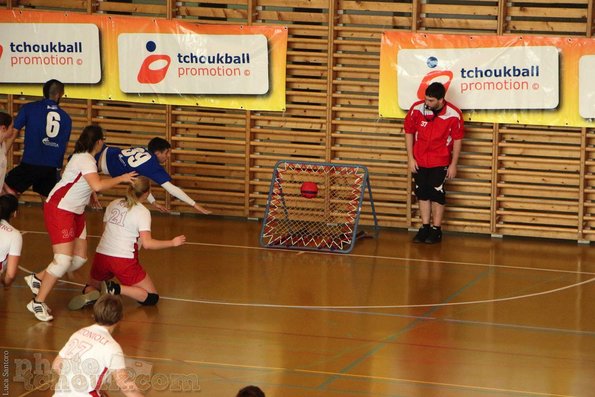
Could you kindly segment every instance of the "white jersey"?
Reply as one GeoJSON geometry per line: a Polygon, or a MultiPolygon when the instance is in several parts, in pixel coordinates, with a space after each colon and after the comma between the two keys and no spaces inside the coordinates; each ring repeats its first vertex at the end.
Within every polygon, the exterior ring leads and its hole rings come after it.
{"type": "Polygon", "coordinates": [[[55,386],[54,397],[72,397],[97,395],[90,392],[100,389],[102,383],[112,371],[125,368],[125,361],[121,347],[113,338],[106,328],[97,324],[79,330],[72,335],[64,347],[59,351],[59,356],[63,359],[63,363],[59,379],[55,386]]]}
{"type": "Polygon", "coordinates": [[[1,190],[4,183],[5,178],[7,169],[7,149],[6,142],[4,142],[6,141],[0,142],[0,190],[1,190]]]}
{"type": "Polygon", "coordinates": [[[12,226],[5,220],[0,220],[0,269],[4,269],[5,263],[9,256],[20,256],[22,247],[22,236],[20,232],[12,226]]]}
{"type": "Polygon", "coordinates": [[[134,258],[136,253],[140,247],[138,240],[140,236],[140,231],[151,231],[151,215],[149,210],[140,203],[138,203],[130,209],[127,208],[125,199],[118,199],[111,202],[108,206],[105,212],[104,217],[105,228],[98,246],[95,252],[110,256],[122,258],[134,258]]]}
{"type": "Polygon", "coordinates": [[[52,203],[61,209],[77,214],[82,214],[90,198],[93,191],[83,176],[92,173],[97,173],[97,166],[94,157],[89,153],[74,153],[65,168],[61,179],[51,191],[46,201],[52,203]]]}

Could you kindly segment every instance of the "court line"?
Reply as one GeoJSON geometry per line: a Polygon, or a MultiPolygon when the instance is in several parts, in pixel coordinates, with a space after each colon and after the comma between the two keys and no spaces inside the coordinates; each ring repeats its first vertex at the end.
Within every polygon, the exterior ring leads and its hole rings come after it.
{"type": "MultiPolygon", "coordinates": [[[[361,379],[375,381],[385,381],[389,382],[448,387],[470,390],[478,390],[491,392],[510,393],[537,396],[568,397],[572,397],[569,395],[565,395],[506,389],[477,386],[469,385],[422,381],[409,379],[391,377],[344,373],[318,370],[312,370],[296,368],[274,367],[234,364],[194,360],[190,360],[156,357],[126,355],[126,357],[143,360],[154,361],[165,361],[175,363],[224,367],[228,368],[262,370],[274,372],[279,371],[316,375],[335,376],[339,377],[361,379]]],[[[57,353],[59,350],[27,348],[0,346],[0,349],[6,350],[27,351],[35,351],[47,353],[57,353]]],[[[43,383],[36,388],[18,396],[19,397],[24,397],[48,385],[43,383]]],[[[277,386],[289,386],[284,384],[280,384],[277,386]]]]}
{"type": "Polygon", "coordinates": [[[334,305],[286,305],[278,304],[250,303],[232,302],[208,300],[190,299],[167,297],[159,297],[163,299],[193,303],[230,306],[243,306],[254,307],[277,308],[310,309],[314,308],[319,309],[386,309],[413,308],[438,307],[456,306],[500,302],[523,299],[550,294],[577,287],[595,281],[595,277],[584,281],[554,289],[535,293],[509,297],[470,301],[441,303],[418,304],[406,305],[368,305],[364,306],[334,305]]]}
{"type": "MultiPolygon", "coordinates": [[[[395,333],[387,336],[378,342],[370,349],[361,355],[339,371],[339,373],[347,373],[365,361],[372,357],[382,349],[386,347],[388,343],[396,341],[399,337],[417,327],[423,320],[419,318],[410,322],[395,333]]],[[[491,272],[487,270],[475,276],[475,277],[445,299],[445,303],[455,298],[469,288],[473,286],[491,272]]],[[[337,380],[337,376],[330,376],[318,386],[317,390],[325,390],[329,385],[337,380]]],[[[421,316],[432,316],[434,312],[438,310],[438,307],[434,306],[425,311],[421,316]]]]}
{"type": "MultiPolygon", "coordinates": [[[[347,254],[328,252],[321,252],[306,250],[294,250],[279,248],[270,248],[255,246],[209,243],[191,242],[187,241],[184,245],[192,245],[223,248],[231,248],[266,251],[292,253],[298,255],[307,254],[326,255],[346,257],[344,256],[359,258],[388,260],[399,260],[403,261],[459,265],[481,267],[487,267],[518,270],[524,270],[582,275],[590,275],[595,276],[595,272],[580,271],[560,269],[556,269],[538,268],[522,266],[502,265],[480,263],[472,262],[450,261],[415,258],[385,256],[377,255],[357,254],[351,253],[347,254]]],[[[21,231],[22,234],[30,233],[35,234],[47,234],[47,232],[35,231],[21,231]]],[[[102,236],[94,235],[87,235],[88,238],[99,238],[102,236]]]]}
{"type": "MultiPolygon", "coordinates": [[[[360,306],[314,306],[266,304],[252,303],[240,303],[206,300],[200,300],[166,297],[160,298],[175,301],[195,303],[236,306],[268,307],[275,308],[316,309],[378,309],[401,308],[434,307],[488,303],[520,299],[553,293],[587,284],[595,280],[595,277],[590,279],[570,285],[546,291],[518,296],[474,301],[410,305],[382,305],[360,306]]],[[[267,367],[230,364],[189,360],[176,360],[165,358],[129,356],[135,358],[184,362],[194,364],[214,365],[232,367],[271,370],[279,370],[300,373],[320,374],[338,377],[348,377],[375,380],[380,380],[466,389],[492,391],[507,393],[519,393],[538,396],[546,396],[567,397],[566,395],[521,391],[516,390],[452,384],[436,382],[429,382],[387,377],[352,374],[340,372],[334,372],[298,369],[267,367]]],[[[394,260],[417,261],[474,266],[517,269],[537,271],[592,275],[594,272],[580,272],[564,270],[536,268],[449,261],[419,259],[355,254],[348,254],[353,257],[394,260]]],[[[296,250],[275,249],[236,245],[186,242],[192,245],[261,250],[275,250],[290,253],[296,253],[296,250]]],[[[333,255],[345,255],[340,253],[305,251],[297,251],[298,255],[306,253],[333,255]]],[[[84,284],[61,279],[62,283],[80,286],[84,284]]],[[[20,396],[25,396],[47,385],[41,385],[37,388],[20,396]]],[[[47,234],[44,232],[26,231],[22,233],[47,234]]],[[[91,235],[87,237],[98,238],[101,236],[91,235]]],[[[31,272],[20,266],[22,271],[31,272]]]]}
{"type": "MultiPolygon", "coordinates": [[[[194,299],[169,297],[160,295],[160,299],[191,303],[228,306],[251,307],[274,308],[297,309],[347,309],[351,310],[374,309],[394,309],[411,308],[440,307],[457,306],[490,303],[502,302],[529,298],[546,295],[581,286],[595,281],[595,277],[587,280],[561,287],[549,290],[528,294],[499,298],[470,301],[437,303],[402,305],[292,305],[278,304],[256,303],[250,303],[194,299]]],[[[84,284],[61,279],[59,282],[82,287],[84,284]]],[[[19,265],[21,270],[29,274],[33,272],[19,265]]]]}

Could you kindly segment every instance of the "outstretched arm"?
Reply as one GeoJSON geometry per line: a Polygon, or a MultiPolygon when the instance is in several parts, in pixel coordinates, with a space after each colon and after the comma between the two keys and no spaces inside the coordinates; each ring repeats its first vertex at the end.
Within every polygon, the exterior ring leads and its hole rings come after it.
{"type": "Polygon", "coordinates": [[[211,214],[211,211],[208,210],[201,206],[192,199],[180,188],[174,185],[170,182],[164,182],[161,186],[168,192],[173,196],[186,203],[194,208],[198,211],[203,214],[211,214]]]}
{"type": "Polygon", "coordinates": [[[151,192],[147,198],[147,201],[161,212],[164,213],[168,213],[170,212],[168,208],[165,206],[158,203],[152,194],[151,192]]]}
{"type": "Polygon", "coordinates": [[[120,183],[128,183],[134,181],[137,174],[136,172],[132,172],[121,175],[117,177],[111,178],[106,178],[102,179],[97,172],[87,173],[83,176],[93,191],[97,192],[109,189],[116,186],[120,183]]]}
{"type": "Polygon", "coordinates": [[[181,245],[185,243],[186,239],[184,235],[177,236],[170,240],[161,240],[153,239],[150,231],[140,231],[140,238],[142,246],[146,249],[154,249],[152,250],[167,248],[176,247],[181,245]]]}

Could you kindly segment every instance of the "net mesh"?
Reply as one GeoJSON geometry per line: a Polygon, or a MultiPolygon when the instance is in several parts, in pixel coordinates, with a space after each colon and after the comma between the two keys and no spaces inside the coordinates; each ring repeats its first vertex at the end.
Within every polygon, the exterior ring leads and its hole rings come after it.
{"type": "Polygon", "coordinates": [[[273,172],[273,177],[260,240],[264,246],[273,247],[335,251],[347,251],[351,249],[355,240],[355,234],[367,176],[367,168],[360,166],[318,163],[288,162],[278,162],[273,172]]]}

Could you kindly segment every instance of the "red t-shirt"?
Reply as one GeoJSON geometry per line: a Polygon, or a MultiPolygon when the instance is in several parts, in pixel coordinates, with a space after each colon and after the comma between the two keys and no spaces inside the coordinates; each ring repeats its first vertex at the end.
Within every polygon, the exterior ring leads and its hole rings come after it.
{"type": "Polygon", "coordinates": [[[406,116],[404,127],[405,133],[410,134],[415,134],[413,149],[413,155],[417,163],[421,167],[428,168],[444,166],[448,166],[451,161],[451,156],[454,140],[459,140],[463,138],[464,134],[464,124],[461,110],[446,101],[443,107],[435,117],[431,110],[426,110],[424,101],[419,101],[413,104],[406,116]]]}

